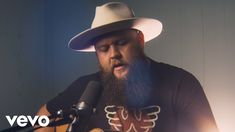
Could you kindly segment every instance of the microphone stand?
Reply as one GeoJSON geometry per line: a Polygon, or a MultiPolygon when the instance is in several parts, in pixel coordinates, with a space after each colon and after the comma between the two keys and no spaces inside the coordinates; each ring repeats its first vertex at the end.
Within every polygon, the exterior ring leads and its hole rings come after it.
{"type": "Polygon", "coordinates": [[[78,120],[80,118],[75,116],[73,120],[68,126],[66,130],[66,132],[72,132],[73,126],[78,120]]]}

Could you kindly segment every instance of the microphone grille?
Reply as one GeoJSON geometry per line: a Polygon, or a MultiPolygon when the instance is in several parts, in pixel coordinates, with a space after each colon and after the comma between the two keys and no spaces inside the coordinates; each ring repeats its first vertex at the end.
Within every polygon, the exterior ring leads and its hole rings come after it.
{"type": "Polygon", "coordinates": [[[97,104],[99,96],[101,95],[102,89],[101,83],[97,81],[91,81],[87,84],[86,88],[83,93],[81,97],[79,102],[84,102],[91,107],[93,107],[97,104]]]}

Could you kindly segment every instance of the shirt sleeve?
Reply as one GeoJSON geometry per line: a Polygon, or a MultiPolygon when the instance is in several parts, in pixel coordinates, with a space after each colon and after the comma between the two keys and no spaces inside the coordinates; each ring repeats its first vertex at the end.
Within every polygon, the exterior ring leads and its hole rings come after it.
{"type": "Polygon", "coordinates": [[[179,85],[177,91],[175,98],[175,106],[177,113],[178,132],[218,132],[218,130],[208,101],[202,87],[197,79],[191,74],[187,72],[186,71],[183,75],[179,85]]]}
{"type": "Polygon", "coordinates": [[[73,104],[77,103],[81,95],[85,88],[85,86],[84,86],[86,82],[83,82],[81,78],[79,78],[73,82],[70,86],[60,93],[55,97],[48,101],[46,105],[47,109],[51,114],[57,112],[59,110],[67,109],[71,107],[72,107],[73,104]]]}
{"type": "Polygon", "coordinates": [[[60,93],[55,97],[50,100],[46,103],[46,107],[48,111],[52,114],[58,111],[58,110],[62,110],[71,108],[73,105],[77,104],[88,83],[91,81],[100,81],[99,76],[99,72],[97,72],[92,74],[84,76],[83,76],[74,81],[69,87],[60,93]]]}

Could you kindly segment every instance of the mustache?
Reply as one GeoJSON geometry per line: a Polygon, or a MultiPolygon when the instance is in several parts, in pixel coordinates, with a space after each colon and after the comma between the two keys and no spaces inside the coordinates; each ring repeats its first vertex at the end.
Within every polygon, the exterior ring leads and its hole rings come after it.
{"type": "Polygon", "coordinates": [[[113,71],[115,67],[126,65],[128,65],[128,63],[122,60],[114,60],[112,61],[111,62],[111,70],[113,71]]]}

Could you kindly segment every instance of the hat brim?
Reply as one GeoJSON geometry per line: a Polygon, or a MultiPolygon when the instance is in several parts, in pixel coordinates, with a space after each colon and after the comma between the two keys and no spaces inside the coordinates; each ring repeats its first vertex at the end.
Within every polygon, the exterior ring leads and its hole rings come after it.
{"type": "Polygon", "coordinates": [[[78,34],[72,38],[69,42],[69,47],[73,49],[78,51],[89,52],[95,52],[95,50],[94,46],[91,41],[93,39],[99,36],[110,32],[126,29],[135,29],[139,30],[144,34],[145,42],[147,42],[158,36],[161,32],[163,27],[161,22],[155,19],[147,18],[129,18],[131,19],[126,19],[112,23],[105,25],[100,26],[95,28],[88,29],[78,34]]]}

